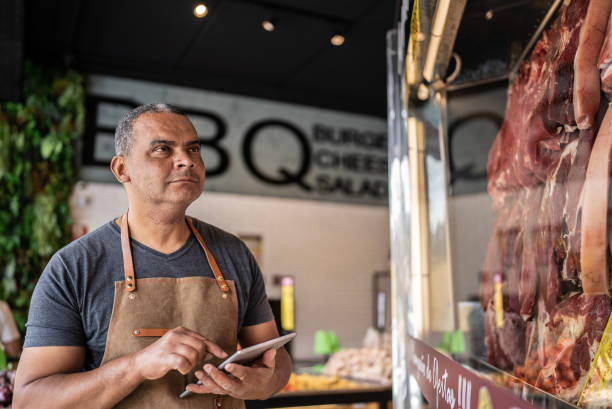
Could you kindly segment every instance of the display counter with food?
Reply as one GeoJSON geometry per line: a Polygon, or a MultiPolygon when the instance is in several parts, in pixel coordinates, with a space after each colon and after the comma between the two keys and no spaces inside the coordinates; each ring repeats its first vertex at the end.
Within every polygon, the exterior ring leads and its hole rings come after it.
{"type": "Polygon", "coordinates": [[[306,373],[299,374],[293,373],[288,383],[282,391],[265,401],[247,401],[247,409],[256,409],[336,404],[367,403],[376,403],[379,409],[386,409],[392,400],[391,384],[350,380],[338,376],[322,375],[317,375],[306,373]]]}
{"type": "Polygon", "coordinates": [[[389,334],[371,328],[367,331],[362,348],[340,348],[329,357],[324,365],[318,364],[313,366],[313,361],[298,361],[294,363],[294,371],[285,387],[278,393],[271,398],[264,402],[247,402],[248,409],[261,408],[303,406],[338,404],[369,404],[384,409],[391,405],[392,397],[392,378],[391,348],[389,334]]]}
{"type": "Polygon", "coordinates": [[[612,110],[609,106],[612,89],[612,0],[529,1],[525,2],[405,1],[404,24],[396,37],[391,37],[389,58],[391,215],[394,279],[394,384],[400,385],[394,399],[397,408],[414,407],[421,392],[432,406],[468,408],[486,401],[475,388],[465,389],[492,377],[502,382],[488,382],[486,388],[499,398],[491,407],[556,406],[572,405],[591,408],[612,408],[612,299],[610,293],[612,234],[610,175],[612,156],[612,110]],[[484,330],[478,329],[487,349],[485,357],[438,356],[443,333],[461,331],[458,303],[477,298],[481,304],[484,330]],[[445,370],[436,376],[434,365],[446,362],[445,370]]]}

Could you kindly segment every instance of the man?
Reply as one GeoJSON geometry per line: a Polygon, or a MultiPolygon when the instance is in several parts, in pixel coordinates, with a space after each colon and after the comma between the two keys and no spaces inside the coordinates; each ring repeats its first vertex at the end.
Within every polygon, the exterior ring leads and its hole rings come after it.
{"type": "Polygon", "coordinates": [[[213,226],[185,216],[186,209],[203,191],[205,172],[197,133],[188,118],[177,109],[162,103],[137,107],[119,122],[115,136],[116,155],[111,162],[111,171],[126,190],[130,210],[121,217],[72,243],[54,255],[40,278],[32,298],[24,348],[16,378],[14,408],[107,408],[112,407],[175,408],[243,408],[243,399],[266,399],[285,385],[291,370],[290,358],[284,349],[268,351],[252,366],[230,364],[226,369],[229,375],[216,369],[216,365],[235,350],[238,337],[243,348],[278,336],[265,293],[261,274],[249,250],[235,237],[213,226]],[[185,400],[177,397],[186,388],[197,394],[185,400]]]}

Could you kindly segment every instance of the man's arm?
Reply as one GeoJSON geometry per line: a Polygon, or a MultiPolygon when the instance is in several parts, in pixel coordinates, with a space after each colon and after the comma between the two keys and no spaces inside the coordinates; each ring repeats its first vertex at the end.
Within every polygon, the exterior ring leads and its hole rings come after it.
{"type": "Polygon", "coordinates": [[[81,372],[84,361],[85,351],[84,347],[53,346],[24,348],[17,371],[13,404],[14,409],[47,407],[60,408],[76,407],[109,408],[113,406],[126,396],[142,382],[142,378],[133,369],[133,356],[126,356],[112,361],[92,371],[81,372]]]}
{"type": "Polygon", "coordinates": [[[222,359],[228,355],[218,346],[195,332],[179,327],[170,331],[154,343],[141,351],[112,360],[94,370],[82,372],[85,354],[84,347],[32,347],[24,349],[17,371],[13,404],[13,409],[32,408],[72,408],[77,407],[100,408],[110,408],[114,406],[129,394],[146,379],[159,379],[171,370],[177,370],[183,374],[190,372],[198,363],[211,358],[213,354],[222,359]]]}
{"type": "MultiPolygon", "coordinates": [[[[281,389],[287,382],[291,373],[292,367],[291,359],[284,347],[277,350],[268,350],[261,359],[250,366],[244,366],[233,363],[226,366],[225,370],[234,376],[231,377],[209,364],[205,365],[204,370],[195,372],[202,385],[190,384],[187,389],[197,393],[211,393],[231,396],[242,399],[266,399],[281,389]]],[[[244,327],[240,334],[241,346],[246,347],[272,339],[278,336],[275,320],[260,324],[244,327]]]]}

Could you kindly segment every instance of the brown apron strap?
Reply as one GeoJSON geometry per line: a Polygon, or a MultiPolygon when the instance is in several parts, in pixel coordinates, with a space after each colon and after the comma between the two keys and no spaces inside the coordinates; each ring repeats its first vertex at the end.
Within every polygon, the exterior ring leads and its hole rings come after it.
{"type": "Polygon", "coordinates": [[[132,335],[138,337],[160,337],[166,334],[169,330],[170,329],[158,328],[137,328],[132,330],[132,335]]]}
{"type": "Polygon", "coordinates": [[[124,269],[126,289],[129,292],[136,290],[136,283],[133,265],[132,254],[130,246],[130,239],[128,223],[128,210],[122,217],[121,224],[121,242],[122,248],[124,269]]]}
{"type": "MultiPolygon", "coordinates": [[[[128,292],[136,291],[136,283],[131,249],[130,246],[130,239],[128,221],[128,211],[122,216],[121,225],[121,239],[126,288],[128,292]]],[[[203,250],[220,289],[226,293],[230,291],[230,289],[223,276],[212,254],[206,245],[201,235],[194,226],[191,218],[186,216],[187,223],[203,250]]]]}
{"type": "Polygon", "coordinates": [[[223,292],[229,292],[230,290],[218,266],[214,257],[207,247],[202,237],[195,227],[194,227],[192,219],[188,216],[185,217],[191,230],[204,251],[208,262],[211,268],[216,279],[217,284],[223,292]]]}

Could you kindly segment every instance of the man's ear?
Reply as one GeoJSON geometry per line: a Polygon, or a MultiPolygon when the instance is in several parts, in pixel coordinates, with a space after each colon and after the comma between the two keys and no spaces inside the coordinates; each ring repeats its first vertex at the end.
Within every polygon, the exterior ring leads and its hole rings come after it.
{"type": "Polygon", "coordinates": [[[110,169],[118,181],[122,183],[130,182],[130,179],[128,170],[127,157],[121,155],[117,155],[112,158],[110,165],[110,169]]]}

